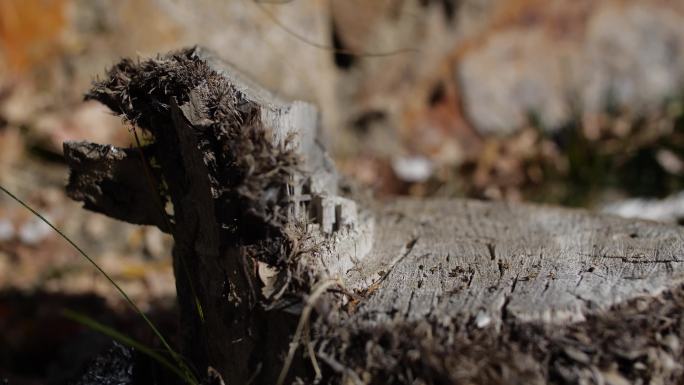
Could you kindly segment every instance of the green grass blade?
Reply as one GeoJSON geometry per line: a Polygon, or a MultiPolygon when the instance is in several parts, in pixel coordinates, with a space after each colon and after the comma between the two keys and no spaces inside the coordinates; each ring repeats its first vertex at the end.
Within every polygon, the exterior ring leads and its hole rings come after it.
{"type": "Polygon", "coordinates": [[[135,312],[141,316],[150,328],[159,339],[165,348],[178,364],[182,370],[192,375],[183,361],[171,346],[152,322],[138,307],[118,284],[86,253],[66,235],[43,216],[18,197],[6,189],[4,186],[0,185],[0,189],[6,194],[21,205],[46,224],[66,241],[100,272],[115,288],[128,304],[132,307],[135,312]]]}
{"type": "Polygon", "coordinates": [[[167,359],[150,348],[135,340],[85,315],[69,309],[63,309],[62,313],[65,317],[81,324],[91,329],[99,332],[121,343],[137,350],[148,356],[171,371],[185,381],[189,383],[196,383],[192,379],[188,378],[187,374],[177,367],[171,364],[167,359]]]}

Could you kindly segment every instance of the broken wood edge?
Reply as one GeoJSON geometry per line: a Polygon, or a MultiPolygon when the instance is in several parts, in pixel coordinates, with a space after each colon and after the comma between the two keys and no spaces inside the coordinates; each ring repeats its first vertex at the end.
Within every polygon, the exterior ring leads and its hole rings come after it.
{"type": "Polygon", "coordinates": [[[63,144],[64,157],[70,172],[67,187],[67,194],[71,199],[82,202],[85,208],[121,220],[135,224],[156,226],[166,233],[170,232],[164,209],[165,201],[161,201],[164,195],[157,192],[160,186],[154,181],[154,177],[146,178],[139,173],[146,166],[143,160],[146,153],[151,153],[151,148],[147,147],[136,149],[119,148],[111,145],[103,145],[82,141],[68,141],[63,144]]]}
{"type": "MultiPolygon", "coordinates": [[[[207,115],[208,106],[202,104],[202,98],[213,92],[230,95],[231,101],[214,101],[224,107],[221,118],[259,132],[251,142],[267,144],[267,152],[282,153],[289,165],[288,180],[278,182],[288,194],[287,201],[281,202],[279,209],[287,212],[285,221],[275,227],[290,227],[286,232],[290,242],[307,244],[307,250],[323,250],[316,258],[307,258],[305,265],[322,274],[321,279],[342,275],[362,259],[372,244],[373,219],[370,211],[361,207],[352,199],[343,197],[338,191],[339,178],[332,161],[318,139],[320,128],[319,116],[314,106],[304,102],[285,102],[262,88],[211,52],[201,47],[193,47],[141,62],[125,59],[110,69],[106,78],[95,82],[86,99],[99,101],[130,123],[138,126],[153,139],[163,131],[157,127],[178,124],[171,120],[171,99],[181,97],[176,102],[186,122],[197,130],[206,131],[214,122],[207,115]],[[162,75],[166,81],[164,85],[175,91],[168,95],[154,95],[162,87],[153,80],[162,75]],[[248,116],[252,108],[258,116],[248,116]],[[219,90],[209,90],[209,85],[219,90]],[[163,106],[164,111],[154,110],[163,106]]],[[[159,208],[145,204],[147,220],[141,220],[138,207],[124,209],[112,206],[109,190],[123,191],[133,188],[140,192],[124,203],[153,202],[158,194],[168,200],[167,191],[154,191],[139,173],[134,179],[116,170],[146,169],[143,159],[132,156],[135,150],[91,143],[65,142],[64,153],[72,173],[68,190],[73,199],[83,201],[86,208],[132,223],[163,226],[164,215],[155,213],[159,208]],[[111,153],[127,155],[123,157],[110,156],[111,153]],[[87,156],[89,164],[80,165],[87,156]]],[[[164,157],[151,145],[144,156],[155,159],[164,157]]],[[[155,175],[154,184],[166,184],[163,175],[155,175]]],[[[217,194],[218,186],[211,186],[212,194],[217,194]]]]}
{"type": "MultiPolygon", "coordinates": [[[[103,80],[96,81],[86,97],[103,103],[149,137],[153,144],[141,150],[160,165],[154,184],[167,186],[162,199],[173,203],[174,265],[185,351],[196,367],[215,367],[230,383],[242,383],[254,375],[273,380],[290,342],[291,328],[284,326],[295,320],[302,308],[296,304],[304,300],[318,281],[340,278],[366,255],[373,241],[373,215],[339,193],[339,176],[317,137],[319,128],[318,114],[313,106],[302,102],[286,103],[242,82],[243,78],[208,58],[208,53],[196,47],[137,62],[125,58],[111,69],[103,80]],[[260,353],[258,347],[268,334],[270,347],[260,353]],[[265,321],[280,318],[279,323],[265,321]]],[[[155,211],[152,203],[161,192],[143,188],[147,184],[140,170],[150,166],[142,158],[135,160],[133,150],[87,143],[65,142],[65,156],[73,172],[69,185],[70,197],[84,202],[86,208],[137,224],[163,225],[165,213],[143,215],[135,210],[155,211]],[[135,189],[129,206],[110,204],[112,191],[135,189]]]]}

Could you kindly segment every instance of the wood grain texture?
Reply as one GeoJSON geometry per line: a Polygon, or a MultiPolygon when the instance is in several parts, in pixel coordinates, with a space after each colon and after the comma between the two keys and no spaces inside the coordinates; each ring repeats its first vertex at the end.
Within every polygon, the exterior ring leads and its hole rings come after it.
{"type": "Polygon", "coordinates": [[[419,319],[431,314],[463,315],[466,319],[480,315],[481,323],[487,318],[496,325],[504,312],[523,321],[561,322],[584,320],[587,312],[603,309],[641,295],[654,295],[684,282],[684,231],[679,227],[652,222],[627,220],[616,217],[554,207],[457,200],[396,200],[376,210],[376,232],[373,249],[362,263],[345,276],[348,287],[363,291],[373,286],[373,291],[360,305],[358,311],[374,314],[367,319],[378,323],[403,314],[406,320],[419,319]]]}
{"type": "Polygon", "coordinates": [[[683,352],[684,326],[684,231],[682,227],[553,207],[460,200],[424,200],[404,199],[375,205],[375,233],[372,250],[360,264],[344,275],[345,285],[358,295],[337,313],[324,312],[314,327],[318,357],[328,366],[331,384],[644,384],[677,384],[684,380],[683,352]]]}

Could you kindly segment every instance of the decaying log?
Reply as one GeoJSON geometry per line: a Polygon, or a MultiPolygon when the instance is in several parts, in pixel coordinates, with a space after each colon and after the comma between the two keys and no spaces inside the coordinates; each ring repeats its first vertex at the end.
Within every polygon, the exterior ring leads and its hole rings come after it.
{"type": "Polygon", "coordinates": [[[106,104],[145,133],[150,143],[133,159],[134,151],[80,142],[65,143],[65,155],[72,169],[68,190],[72,198],[85,202],[85,207],[129,222],[162,226],[174,236],[174,265],[181,316],[183,351],[200,372],[211,366],[221,374],[226,384],[276,384],[279,380],[336,384],[581,383],[675,383],[683,381],[684,315],[684,232],[679,227],[550,207],[457,200],[400,200],[384,204],[358,201],[345,194],[332,163],[320,144],[318,116],[314,107],[302,102],[287,103],[274,97],[197,47],[138,63],[125,60],[110,70],[105,80],[96,83],[88,97],[106,104]],[[168,202],[173,205],[173,213],[161,209],[168,202]],[[161,210],[152,213],[156,201],[161,210]]]}

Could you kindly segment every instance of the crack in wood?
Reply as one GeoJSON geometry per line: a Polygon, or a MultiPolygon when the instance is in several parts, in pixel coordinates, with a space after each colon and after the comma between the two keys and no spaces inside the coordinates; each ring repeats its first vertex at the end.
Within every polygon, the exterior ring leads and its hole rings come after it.
{"type": "Polygon", "coordinates": [[[490,260],[492,261],[496,260],[496,258],[495,245],[491,243],[487,243],[486,245],[490,256],[490,260]]]}
{"type": "Polygon", "coordinates": [[[543,287],[542,294],[545,294],[548,290],[550,286],[551,282],[553,279],[549,277],[548,276],[545,280],[544,289],[543,287]]]}
{"type": "Polygon", "coordinates": [[[511,287],[511,294],[514,293],[518,282],[519,273],[518,275],[517,273],[513,280],[511,287]]]}

